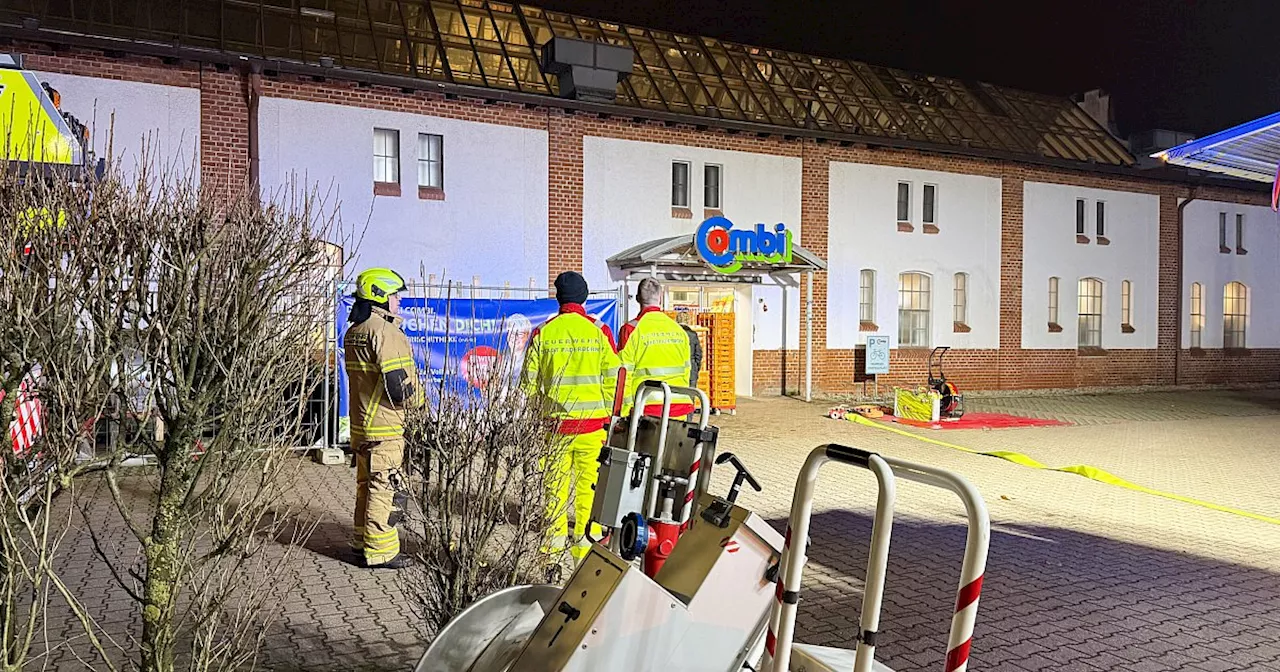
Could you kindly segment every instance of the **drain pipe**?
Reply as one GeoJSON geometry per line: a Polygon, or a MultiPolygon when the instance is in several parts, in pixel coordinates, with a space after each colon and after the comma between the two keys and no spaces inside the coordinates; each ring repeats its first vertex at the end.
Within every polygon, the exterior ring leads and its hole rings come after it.
{"type": "Polygon", "coordinates": [[[1177,274],[1177,286],[1175,294],[1177,298],[1177,305],[1175,311],[1176,321],[1174,375],[1174,386],[1180,385],[1180,366],[1182,346],[1184,301],[1184,226],[1185,208],[1191,203],[1197,199],[1198,188],[1193,186],[1187,198],[1178,205],[1176,242],[1177,256],[1176,260],[1177,274]]]}
{"type": "Polygon", "coordinates": [[[259,142],[260,138],[259,115],[259,104],[261,96],[261,63],[254,62],[249,65],[249,71],[247,79],[248,145],[249,164],[248,169],[249,186],[255,197],[259,196],[260,162],[259,142]]]}
{"type": "Polygon", "coordinates": [[[813,350],[812,346],[813,330],[813,272],[808,272],[806,276],[805,327],[805,338],[806,342],[805,353],[805,402],[812,402],[812,358],[813,350]]]}

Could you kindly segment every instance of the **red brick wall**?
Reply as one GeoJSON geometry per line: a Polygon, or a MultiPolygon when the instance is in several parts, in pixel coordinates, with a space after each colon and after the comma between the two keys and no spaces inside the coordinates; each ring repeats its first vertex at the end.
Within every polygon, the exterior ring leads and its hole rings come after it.
{"type": "MultiPolygon", "coordinates": [[[[408,93],[395,88],[287,76],[263,78],[263,95],[383,109],[548,131],[549,280],[562,270],[582,268],[583,137],[589,135],[802,158],[801,245],[826,258],[828,249],[829,162],[841,161],[982,175],[1002,179],[1000,350],[953,350],[947,357],[947,374],[965,389],[995,389],[1160,384],[1180,383],[1264,382],[1280,379],[1280,350],[1255,350],[1242,357],[1216,350],[1193,353],[1180,349],[1177,327],[1177,201],[1193,194],[1190,188],[1149,179],[1102,175],[955,156],[736,133],[702,127],[585,114],[420,91],[408,93]],[[1073,350],[1022,350],[1022,187],[1026,180],[1160,195],[1159,336],[1156,350],[1109,351],[1102,356],[1086,357],[1073,350]]],[[[109,57],[93,50],[56,51],[46,45],[18,44],[17,49],[35,70],[199,88],[201,92],[201,173],[204,183],[224,189],[239,185],[248,173],[248,104],[245,75],[239,71],[218,72],[212,67],[133,56],[109,57]]],[[[815,391],[848,392],[862,388],[862,350],[826,350],[827,273],[814,276],[812,345],[801,331],[801,348],[786,353],[787,387],[798,393],[804,384],[804,351],[812,346],[815,391]]],[[[916,385],[925,381],[927,352],[907,349],[891,353],[892,375],[880,378],[886,384],[916,385]]],[[[754,352],[753,386],[759,393],[776,392],[782,388],[783,354],[778,351],[754,352]]],[[[1197,198],[1266,205],[1267,195],[1215,187],[1195,189],[1197,198]]]]}

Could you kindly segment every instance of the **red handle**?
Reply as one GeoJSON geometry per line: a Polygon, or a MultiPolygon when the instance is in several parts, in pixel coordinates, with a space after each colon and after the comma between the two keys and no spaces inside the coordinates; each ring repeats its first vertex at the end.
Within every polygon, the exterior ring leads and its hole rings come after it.
{"type": "Polygon", "coordinates": [[[615,389],[615,397],[613,411],[612,415],[616,417],[621,415],[624,400],[626,377],[627,379],[627,369],[624,367],[619,367],[617,382],[615,389]]]}

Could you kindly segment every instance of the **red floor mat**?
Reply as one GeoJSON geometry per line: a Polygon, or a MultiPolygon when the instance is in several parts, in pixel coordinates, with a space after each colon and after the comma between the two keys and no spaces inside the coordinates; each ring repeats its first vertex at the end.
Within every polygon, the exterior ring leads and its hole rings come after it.
{"type": "Polygon", "coordinates": [[[1072,423],[1057,420],[1034,418],[998,413],[969,412],[957,420],[941,420],[937,423],[900,418],[890,415],[886,415],[878,421],[889,423],[895,423],[925,428],[938,429],[999,429],[1023,427],[1039,427],[1068,425],[1072,423]]]}

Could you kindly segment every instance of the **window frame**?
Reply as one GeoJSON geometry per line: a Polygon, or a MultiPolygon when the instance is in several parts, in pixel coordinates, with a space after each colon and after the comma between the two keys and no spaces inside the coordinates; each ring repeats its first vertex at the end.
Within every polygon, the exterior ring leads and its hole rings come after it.
{"type": "Polygon", "coordinates": [[[916,271],[909,271],[898,274],[898,346],[904,348],[928,348],[932,342],[932,277],[927,273],[916,271]],[[919,303],[909,297],[923,297],[924,307],[904,307],[904,303],[915,305],[919,303]],[[904,284],[908,278],[912,279],[910,288],[904,284]],[[918,340],[917,335],[924,337],[918,340]]]}
{"type": "Polygon", "coordinates": [[[1198,282],[1193,282],[1190,287],[1189,326],[1189,347],[1195,349],[1202,348],[1204,324],[1204,302],[1203,285],[1198,282]]]}
{"type": "Polygon", "coordinates": [[[418,187],[427,189],[444,191],[444,138],[442,134],[419,132],[418,137],[418,187]],[[435,140],[436,158],[431,158],[433,138],[435,140]],[[424,166],[427,172],[427,184],[423,180],[423,172],[424,166]],[[430,184],[434,177],[438,177],[438,184],[430,184]],[[423,154],[424,140],[426,141],[426,155],[423,154]],[[433,166],[437,168],[436,172],[432,170],[433,166]]]}
{"type": "Polygon", "coordinates": [[[1086,199],[1078,198],[1076,201],[1076,235],[1086,235],[1087,228],[1086,215],[1086,199]]]}
{"type": "Polygon", "coordinates": [[[896,191],[896,210],[897,222],[900,224],[911,224],[911,183],[906,181],[898,181],[896,191]],[[904,186],[905,188],[905,200],[904,197],[904,186]]]}
{"type": "Polygon", "coordinates": [[[703,205],[704,209],[721,210],[723,202],[723,185],[724,169],[722,164],[708,163],[704,165],[704,200],[703,205]],[[716,175],[716,183],[714,188],[715,200],[714,205],[709,198],[712,188],[708,180],[708,172],[713,168],[716,175]]]}
{"type": "Polygon", "coordinates": [[[1077,285],[1077,348],[1102,348],[1102,340],[1104,309],[1104,296],[1105,284],[1100,278],[1092,277],[1079,278],[1077,285]],[[1097,291],[1092,291],[1095,286],[1097,291]]]}
{"type": "Polygon", "coordinates": [[[968,292],[969,278],[967,273],[962,272],[958,272],[953,275],[953,323],[968,326],[968,307],[968,292]]]}
{"type": "Polygon", "coordinates": [[[937,199],[938,189],[936,184],[928,183],[922,184],[922,224],[926,224],[937,225],[937,219],[938,201],[937,199]]]}
{"type": "Polygon", "coordinates": [[[692,162],[685,160],[672,160],[671,165],[671,208],[690,209],[691,187],[692,162]],[[683,166],[684,170],[683,193],[678,191],[681,185],[677,178],[677,166],[683,166]],[[683,203],[679,202],[678,196],[683,196],[683,203]]]}
{"type": "Polygon", "coordinates": [[[1122,328],[1127,327],[1132,329],[1133,325],[1132,316],[1132,284],[1130,280],[1126,279],[1121,281],[1121,322],[1122,328]]]}
{"type": "Polygon", "coordinates": [[[373,152],[373,177],[375,184],[399,185],[401,181],[400,150],[400,131],[396,129],[374,127],[373,132],[374,143],[373,152]],[[387,176],[385,171],[389,166],[393,171],[392,179],[379,179],[379,168],[383,169],[383,177],[387,176]],[[380,144],[378,139],[385,138],[389,135],[392,142],[388,144],[380,144]],[[389,154],[379,154],[389,148],[393,152],[389,154]]]}
{"type": "Polygon", "coordinates": [[[1100,200],[1096,201],[1095,214],[1095,225],[1096,235],[1101,238],[1106,237],[1105,226],[1105,214],[1106,206],[1105,201],[1100,200]]]}
{"type": "Polygon", "coordinates": [[[1242,253],[1245,249],[1244,244],[1244,226],[1245,222],[1243,213],[1236,213],[1236,232],[1235,249],[1237,253],[1242,253]]]}
{"type": "Polygon", "coordinates": [[[876,273],[874,269],[861,269],[859,277],[859,323],[875,323],[876,304],[875,299],[875,279],[876,273]]]}
{"type": "Polygon", "coordinates": [[[1224,253],[1229,252],[1230,248],[1227,243],[1228,239],[1227,222],[1227,214],[1224,210],[1219,213],[1219,244],[1220,252],[1224,253]]]}
{"type": "Polygon", "coordinates": [[[1059,325],[1060,293],[1060,278],[1052,275],[1049,279],[1049,300],[1048,304],[1049,322],[1050,325],[1059,325]]]}
{"type": "Polygon", "coordinates": [[[1224,284],[1223,313],[1223,349],[1247,349],[1248,305],[1249,287],[1238,280],[1224,284]],[[1239,296],[1229,296],[1227,292],[1234,287],[1239,288],[1239,296]],[[1228,312],[1234,308],[1240,312],[1228,312]],[[1232,327],[1239,325],[1237,329],[1232,327]]]}

